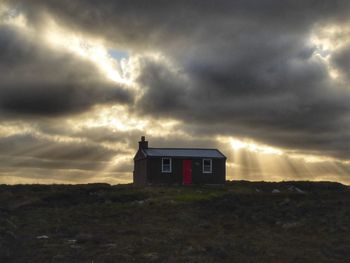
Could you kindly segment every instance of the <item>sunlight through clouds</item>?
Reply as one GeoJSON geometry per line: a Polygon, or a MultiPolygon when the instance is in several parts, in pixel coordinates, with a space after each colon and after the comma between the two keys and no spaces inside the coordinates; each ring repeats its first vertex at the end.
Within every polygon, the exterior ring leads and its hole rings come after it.
{"type": "Polygon", "coordinates": [[[1,123],[0,124],[0,137],[6,137],[19,134],[24,134],[29,133],[33,131],[33,129],[32,125],[26,123],[11,121],[5,121],[1,123]]]}
{"type": "Polygon", "coordinates": [[[6,5],[2,3],[0,3],[0,24],[2,23],[6,25],[13,25],[20,28],[24,29],[27,28],[27,21],[26,17],[15,8],[10,8],[6,5]]]}
{"type": "Polygon", "coordinates": [[[28,33],[33,35],[49,44],[54,48],[63,49],[76,55],[88,60],[97,66],[105,75],[109,79],[119,84],[121,84],[126,88],[133,88],[134,84],[128,72],[132,71],[127,67],[129,66],[128,59],[124,57],[121,61],[119,61],[109,53],[108,49],[103,45],[102,41],[95,39],[89,39],[81,34],[72,32],[59,26],[53,19],[46,17],[45,26],[40,29],[30,27],[27,22],[27,18],[21,13],[17,9],[9,8],[4,4],[0,4],[0,22],[8,25],[15,26],[28,33]]]}
{"type": "Polygon", "coordinates": [[[264,154],[283,155],[283,151],[279,149],[264,145],[260,145],[253,142],[249,142],[237,139],[231,139],[230,142],[231,145],[234,150],[247,149],[248,151],[264,154]]]}
{"type": "Polygon", "coordinates": [[[254,141],[246,139],[241,139],[233,137],[224,137],[220,136],[216,138],[221,145],[230,145],[231,150],[227,149],[228,160],[227,165],[228,174],[230,179],[241,180],[248,180],[259,181],[263,180],[268,181],[295,180],[309,180],[309,178],[314,178],[314,180],[333,180],[342,182],[346,184],[350,184],[350,180],[346,177],[349,171],[346,168],[348,164],[346,161],[342,162],[330,157],[281,149],[258,143],[254,141]]]}
{"type": "Polygon", "coordinates": [[[80,119],[76,120],[75,123],[76,128],[85,129],[83,128],[105,127],[109,128],[113,130],[124,131],[135,130],[144,130],[148,124],[148,120],[144,120],[137,118],[128,112],[127,108],[123,106],[119,105],[115,105],[110,107],[95,107],[91,112],[80,119]]]}
{"type": "Polygon", "coordinates": [[[217,148],[227,155],[227,179],[258,180],[334,180],[347,183],[350,172],[349,147],[350,26],[347,12],[350,5],[321,5],[293,2],[266,4],[256,1],[252,6],[244,1],[197,5],[187,1],[146,3],[149,8],[133,2],[123,6],[117,1],[84,1],[0,0],[0,126],[0,178],[11,183],[11,175],[18,182],[117,182],[131,182],[133,159],[140,136],[145,135],[153,147],[174,147],[217,148]],[[289,14],[282,17],[275,14],[289,14]]]}
{"type": "Polygon", "coordinates": [[[176,127],[182,123],[178,121],[170,119],[152,119],[147,116],[143,117],[135,113],[129,111],[127,107],[120,105],[114,105],[110,107],[104,107],[96,106],[93,110],[86,114],[82,114],[79,118],[71,120],[72,125],[77,129],[83,130],[86,129],[100,127],[105,127],[112,130],[125,132],[130,131],[144,131],[155,136],[165,136],[178,133],[184,134],[181,130],[176,131],[176,127]]]}
{"type": "Polygon", "coordinates": [[[338,50],[350,44],[350,27],[347,25],[340,25],[332,24],[330,25],[322,25],[316,26],[313,30],[309,39],[310,43],[315,47],[314,56],[320,60],[325,64],[332,79],[338,79],[340,75],[340,72],[332,62],[332,55],[338,50]]]}
{"type": "Polygon", "coordinates": [[[123,58],[123,65],[122,68],[118,61],[111,56],[106,48],[99,41],[89,40],[78,34],[73,33],[62,29],[56,24],[52,21],[50,21],[44,34],[45,40],[49,43],[54,47],[59,48],[63,48],[90,61],[96,65],[106,76],[108,78],[115,82],[120,84],[124,84],[126,88],[132,88],[133,83],[131,79],[127,78],[125,72],[128,70],[127,67],[128,66],[127,59],[123,58]]]}

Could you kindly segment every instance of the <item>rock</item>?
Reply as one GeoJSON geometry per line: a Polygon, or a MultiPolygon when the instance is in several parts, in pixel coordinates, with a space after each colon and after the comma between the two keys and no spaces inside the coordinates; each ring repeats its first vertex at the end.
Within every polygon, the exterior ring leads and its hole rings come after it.
{"type": "Polygon", "coordinates": [[[70,248],[75,249],[82,249],[83,247],[83,246],[72,244],[74,245],[70,245],[70,248]]]}
{"type": "Polygon", "coordinates": [[[295,192],[304,194],[307,192],[305,191],[304,191],[299,188],[292,185],[293,186],[291,186],[287,189],[292,192],[295,192]]]}
{"type": "Polygon", "coordinates": [[[228,257],[228,256],[227,252],[223,249],[219,247],[206,246],[205,249],[206,253],[210,255],[216,257],[214,258],[219,258],[223,259],[228,257]]]}
{"type": "Polygon", "coordinates": [[[155,203],[154,199],[150,198],[148,199],[146,199],[145,202],[146,203],[149,205],[154,205],[155,203]]]}
{"type": "Polygon", "coordinates": [[[76,239],[76,243],[81,244],[90,242],[91,243],[99,243],[101,242],[101,238],[97,236],[90,234],[84,233],[82,234],[78,234],[75,239],[76,239]]]}
{"type": "Polygon", "coordinates": [[[306,193],[306,192],[296,187],[295,186],[295,191],[299,193],[304,193],[302,194],[306,193]]]}
{"type": "Polygon", "coordinates": [[[151,253],[147,253],[143,254],[143,256],[144,258],[149,260],[151,261],[155,261],[159,259],[159,257],[158,253],[152,252],[151,253]]]}
{"type": "Polygon", "coordinates": [[[67,258],[63,255],[60,254],[53,256],[51,262],[54,263],[62,263],[67,262],[67,258]]]}
{"type": "Polygon", "coordinates": [[[6,237],[7,237],[11,239],[17,239],[17,237],[15,233],[11,231],[5,231],[5,233],[4,233],[6,237]]]}
{"type": "Polygon", "coordinates": [[[151,243],[154,241],[152,239],[147,237],[143,237],[142,239],[142,243],[147,244],[151,243]]]}
{"type": "Polygon", "coordinates": [[[190,246],[186,247],[186,249],[181,253],[184,255],[192,254],[195,250],[192,246],[190,246]]]}
{"type": "Polygon", "coordinates": [[[289,222],[291,223],[286,223],[282,224],[282,228],[285,229],[289,229],[299,227],[301,224],[298,222],[289,222]]]}
{"type": "Polygon", "coordinates": [[[285,199],[279,204],[283,206],[284,205],[285,205],[289,204],[291,200],[288,198],[285,199]]]}
{"type": "Polygon", "coordinates": [[[17,229],[17,225],[13,223],[13,222],[8,219],[5,219],[5,221],[7,224],[9,226],[14,229],[17,229]]]}
{"type": "Polygon", "coordinates": [[[46,239],[50,238],[46,235],[41,235],[36,237],[38,239],[46,239]]]}
{"type": "Polygon", "coordinates": [[[66,243],[70,244],[74,244],[78,241],[75,239],[70,239],[66,241],[68,242],[66,243]]]}
{"type": "Polygon", "coordinates": [[[147,203],[149,201],[145,200],[137,200],[130,202],[135,205],[143,205],[147,203]]]}
{"type": "Polygon", "coordinates": [[[99,258],[96,259],[96,262],[112,263],[119,262],[133,262],[134,260],[132,256],[128,254],[122,253],[113,253],[109,254],[105,254],[99,258]]]}
{"type": "Polygon", "coordinates": [[[102,245],[100,246],[108,249],[112,249],[117,248],[117,244],[115,243],[109,243],[105,244],[102,245]]]}
{"type": "Polygon", "coordinates": [[[207,250],[206,248],[201,246],[197,244],[198,245],[191,246],[193,245],[190,245],[184,248],[181,252],[182,255],[188,256],[202,254],[207,252],[207,250]]]}
{"type": "Polygon", "coordinates": [[[197,225],[199,226],[198,227],[205,229],[208,229],[212,227],[209,223],[201,223],[197,225]]]}

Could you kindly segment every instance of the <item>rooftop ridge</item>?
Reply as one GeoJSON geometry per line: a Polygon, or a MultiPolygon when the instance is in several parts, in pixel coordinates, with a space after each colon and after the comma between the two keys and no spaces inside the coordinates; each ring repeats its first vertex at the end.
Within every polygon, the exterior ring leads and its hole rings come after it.
{"type": "Polygon", "coordinates": [[[226,156],[221,152],[217,149],[213,148],[150,148],[146,149],[143,149],[143,153],[144,152],[146,156],[174,156],[181,157],[179,156],[186,157],[199,157],[203,158],[207,157],[210,158],[226,158],[226,156]]]}
{"type": "Polygon", "coordinates": [[[191,148],[185,147],[187,148],[179,147],[150,147],[147,149],[163,149],[178,150],[176,149],[183,150],[213,150],[220,151],[216,148],[191,148]]]}

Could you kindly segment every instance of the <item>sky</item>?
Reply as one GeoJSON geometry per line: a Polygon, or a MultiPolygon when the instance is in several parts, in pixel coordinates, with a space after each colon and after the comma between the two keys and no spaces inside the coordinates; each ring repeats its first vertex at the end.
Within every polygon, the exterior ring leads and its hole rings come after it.
{"type": "Polygon", "coordinates": [[[0,183],[81,183],[104,182],[114,184],[132,182],[133,160],[140,136],[145,135],[151,147],[176,147],[219,148],[227,157],[227,180],[263,180],[267,181],[300,180],[335,181],[350,185],[350,2],[346,0],[301,1],[253,0],[197,0],[157,1],[103,0],[99,1],[85,0],[2,0],[0,4],[0,183]]]}

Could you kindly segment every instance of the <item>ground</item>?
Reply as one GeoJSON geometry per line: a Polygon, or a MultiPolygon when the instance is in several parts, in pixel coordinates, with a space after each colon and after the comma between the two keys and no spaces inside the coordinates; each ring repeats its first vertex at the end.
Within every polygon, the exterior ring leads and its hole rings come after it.
{"type": "Polygon", "coordinates": [[[164,186],[137,188],[130,185],[120,185],[112,186],[105,184],[77,185],[24,185],[12,186],[0,185],[0,262],[135,262],[316,262],[350,262],[350,187],[335,183],[288,182],[276,183],[233,181],[223,186],[164,186]]]}

